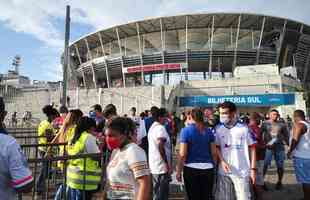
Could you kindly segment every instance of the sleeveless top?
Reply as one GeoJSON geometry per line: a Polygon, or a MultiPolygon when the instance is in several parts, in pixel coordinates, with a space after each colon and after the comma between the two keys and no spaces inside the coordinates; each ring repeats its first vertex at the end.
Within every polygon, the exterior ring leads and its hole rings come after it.
{"type": "Polygon", "coordinates": [[[305,121],[304,121],[299,122],[305,124],[305,125],[307,129],[306,133],[304,133],[301,137],[299,142],[295,150],[294,151],[294,156],[299,158],[310,159],[310,125],[309,123],[305,121]]]}

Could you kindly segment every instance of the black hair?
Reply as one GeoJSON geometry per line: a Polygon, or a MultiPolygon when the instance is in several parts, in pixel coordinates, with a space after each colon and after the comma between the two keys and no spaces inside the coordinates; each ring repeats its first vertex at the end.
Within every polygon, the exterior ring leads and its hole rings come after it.
{"type": "Polygon", "coordinates": [[[279,111],[275,109],[273,109],[269,111],[270,112],[268,113],[275,112],[279,115],[279,111]]]}
{"type": "Polygon", "coordinates": [[[218,108],[222,108],[223,109],[228,108],[229,110],[229,112],[236,112],[237,110],[237,109],[236,105],[232,102],[228,101],[224,101],[224,102],[218,105],[218,108]]]}
{"type": "Polygon", "coordinates": [[[296,110],[294,111],[294,115],[301,118],[301,119],[305,119],[305,114],[303,110],[297,109],[299,110],[296,110]]]}
{"type": "Polygon", "coordinates": [[[47,105],[42,108],[42,112],[47,116],[53,115],[51,114],[55,111],[53,111],[53,106],[51,105],[47,105]]]}
{"type": "Polygon", "coordinates": [[[95,120],[86,116],[82,117],[77,123],[77,125],[75,129],[74,135],[71,141],[71,143],[72,145],[76,143],[79,139],[82,133],[89,130],[94,127],[94,128],[96,127],[96,123],[95,120]]]}
{"type": "Polygon", "coordinates": [[[153,114],[152,115],[155,120],[155,121],[159,121],[159,118],[162,117],[166,117],[167,113],[167,110],[165,108],[161,108],[159,109],[153,114]]]}
{"type": "Polygon", "coordinates": [[[102,108],[101,105],[97,104],[93,105],[92,107],[95,111],[102,112],[102,108]]]}
{"type": "Polygon", "coordinates": [[[83,112],[79,109],[72,109],[74,110],[70,110],[72,119],[72,123],[75,124],[77,124],[79,120],[83,117],[83,112]]]}
{"type": "Polygon", "coordinates": [[[129,110],[136,112],[136,107],[133,107],[129,110]]]}
{"type": "Polygon", "coordinates": [[[152,106],[150,110],[151,114],[154,115],[154,113],[158,111],[160,109],[156,106],[152,106]]]}
{"type": "Polygon", "coordinates": [[[121,117],[117,117],[112,120],[111,123],[108,124],[108,128],[118,132],[122,135],[129,136],[136,130],[136,126],[134,122],[129,118],[121,117]]]}
{"type": "Polygon", "coordinates": [[[202,123],[204,122],[204,115],[202,111],[200,111],[202,110],[198,108],[194,108],[193,110],[192,108],[191,115],[192,117],[195,122],[202,123]]]}
{"type": "Polygon", "coordinates": [[[112,115],[117,115],[117,110],[115,106],[116,105],[110,104],[108,104],[105,108],[103,112],[103,116],[106,118],[112,115]]]}
{"type": "Polygon", "coordinates": [[[68,113],[68,108],[65,106],[61,106],[59,109],[59,113],[68,113]]]}

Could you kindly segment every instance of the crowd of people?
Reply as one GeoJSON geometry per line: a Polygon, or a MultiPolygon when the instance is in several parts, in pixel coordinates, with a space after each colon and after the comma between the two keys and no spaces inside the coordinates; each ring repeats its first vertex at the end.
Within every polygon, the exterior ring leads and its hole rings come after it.
{"type": "MultiPolygon", "coordinates": [[[[68,143],[67,147],[60,147],[59,154],[73,156],[83,154],[92,154],[103,153],[106,164],[106,176],[102,177],[102,167],[99,159],[90,157],[86,159],[70,159],[66,165],[66,185],[59,185],[54,199],[91,199],[93,195],[100,187],[104,188],[104,199],[168,200],[170,184],[174,175],[177,181],[184,183],[188,200],[238,200],[263,199],[263,192],[269,189],[264,179],[272,160],[275,159],[278,177],[276,189],[281,191],[286,157],[292,158],[298,182],[302,184],[304,193],[304,199],[310,199],[310,123],[305,120],[305,113],[301,110],[296,110],[291,121],[292,126],[288,127],[288,122],[281,120],[278,110],[271,110],[266,117],[256,113],[247,114],[246,117],[240,117],[236,105],[231,102],[223,102],[217,106],[216,110],[196,108],[181,113],[180,117],[162,108],[154,106],[138,115],[135,107],[131,108],[130,113],[124,116],[119,116],[116,107],[112,104],[106,105],[103,110],[100,104],[93,105],[87,114],[78,109],[69,110],[63,106],[58,110],[49,104],[42,109],[47,118],[38,125],[38,135],[45,137],[40,137],[39,144],[56,143],[68,143]],[[176,160],[172,159],[174,154],[178,154],[176,160]]],[[[0,196],[7,190],[11,192],[7,199],[11,199],[15,191],[27,191],[34,183],[30,171],[18,145],[13,137],[7,135],[4,129],[0,131],[0,148],[8,148],[0,154],[0,176],[0,196]]],[[[48,177],[49,162],[45,160],[42,164],[36,185],[38,196],[45,191],[45,181],[48,177]]],[[[42,146],[38,151],[42,158],[53,154],[53,149],[42,146]]],[[[5,116],[4,104],[0,108],[2,122],[5,116]]],[[[59,161],[57,168],[64,169],[65,164],[59,161]]]]}

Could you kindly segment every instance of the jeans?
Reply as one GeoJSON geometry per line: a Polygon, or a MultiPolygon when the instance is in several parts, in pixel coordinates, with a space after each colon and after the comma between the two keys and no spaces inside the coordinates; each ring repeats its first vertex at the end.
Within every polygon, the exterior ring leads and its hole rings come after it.
{"type": "MultiPolygon", "coordinates": [[[[49,168],[49,162],[47,161],[43,161],[41,167],[38,178],[36,184],[37,192],[40,193],[45,191],[45,179],[48,178],[49,168]]],[[[40,157],[40,158],[44,158],[46,153],[42,151],[39,151],[40,157]]]]}
{"type": "Polygon", "coordinates": [[[275,162],[276,160],[276,165],[278,169],[283,169],[284,167],[284,163],[286,156],[285,151],[283,150],[272,150],[268,149],[266,150],[265,159],[265,166],[270,166],[271,164],[271,162],[274,155],[275,162]]]}
{"type": "Polygon", "coordinates": [[[185,186],[188,199],[191,200],[212,200],[213,198],[212,191],[213,193],[214,175],[214,169],[197,169],[188,167],[184,167],[183,173],[184,181],[185,186]]]}
{"type": "Polygon", "coordinates": [[[75,189],[68,187],[67,188],[66,192],[67,196],[67,200],[91,200],[92,198],[92,194],[93,196],[94,191],[86,191],[75,189]]]}
{"type": "Polygon", "coordinates": [[[169,196],[169,184],[171,180],[171,176],[170,175],[166,173],[167,174],[152,174],[153,190],[153,200],[168,200],[169,196]]]}

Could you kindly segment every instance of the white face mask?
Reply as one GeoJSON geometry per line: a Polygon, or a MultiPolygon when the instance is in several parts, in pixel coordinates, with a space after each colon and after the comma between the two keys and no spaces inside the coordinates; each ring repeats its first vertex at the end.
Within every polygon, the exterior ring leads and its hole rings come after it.
{"type": "Polygon", "coordinates": [[[224,124],[228,124],[230,121],[229,115],[225,114],[221,115],[220,116],[220,122],[224,124]]]}

